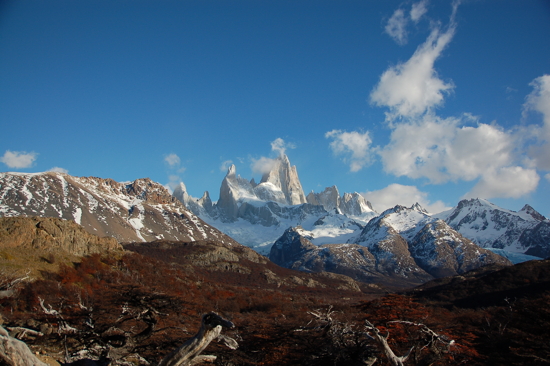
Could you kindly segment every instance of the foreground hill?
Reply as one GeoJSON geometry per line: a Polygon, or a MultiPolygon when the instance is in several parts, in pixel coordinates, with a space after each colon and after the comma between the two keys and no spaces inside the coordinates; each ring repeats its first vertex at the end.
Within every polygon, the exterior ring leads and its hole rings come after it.
{"type": "Polygon", "coordinates": [[[495,306],[515,302],[524,298],[540,297],[550,293],[550,260],[534,260],[517,264],[509,267],[493,266],[485,269],[468,272],[461,276],[447,277],[429,282],[417,288],[412,292],[414,296],[446,306],[457,306],[467,308],[471,308],[495,306]]]}
{"type": "MultiPolygon", "coordinates": [[[[309,365],[318,366],[379,364],[389,365],[387,349],[398,356],[410,354],[406,365],[545,365],[548,358],[550,319],[548,286],[537,292],[528,292],[512,299],[492,288],[490,284],[511,282],[510,276],[503,276],[503,281],[487,281],[485,286],[478,286],[478,294],[485,293],[493,299],[493,305],[461,307],[441,306],[431,296],[423,297],[427,290],[417,291],[411,296],[342,290],[333,279],[325,282],[321,277],[268,266],[280,280],[273,282],[253,269],[260,265],[232,246],[218,246],[214,243],[158,242],[127,244],[128,251],[121,257],[92,255],[44,274],[44,279],[31,282],[20,282],[8,296],[0,297],[0,310],[4,328],[27,343],[35,354],[52,365],[80,360],[97,360],[96,365],[156,365],[163,357],[197,332],[201,315],[213,310],[234,324],[235,329],[224,329],[223,334],[236,340],[240,348],[232,350],[214,340],[204,352],[217,356],[216,365],[253,366],[309,365]],[[294,276],[322,283],[327,287],[296,286],[284,279],[294,276]],[[376,333],[385,337],[386,343],[377,341],[376,333]]],[[[518,278],[517,285],[529,279],[529,286],[544,286],[549,268],[533,271],[524,266],[505,268],[518,278]],[[520,276],[521,268],[532,275],[520,276]]],[[[477,273],[471,278],[488,278],[499,273],[486,267],[484,275],[477,273]]]]}
{"type": "Polygon", "coordinates": [[[503,268],[495,267],[470,272],[461,276],[449,277],[432,281],[409,293],[418,301],[433,307],[452,309],[453,313],[460,314],[459,321],[472,330],[477,335],[478,351],[481,355],[488,355],[486,364],[497,365],[547,365],[550,361],[550,260],[534,260],[503,268]]]}
{"type": "Polygon", "coordinates": [[[101,238],[86,231],[73,221],[54,218],[32,217],[5,217],[0,219],[0,272],[4,274],[11,273],[25,273],[33,277],[41,277],[40,271],[57,269],[61,263],[68,263],[77,260],[81,257],[94,254],[108,254],[116,257],[123,255],[123,248],[114,238],[106,237],[101,238]]]}
{"type": "Polygon", "coordinates": [[[178,242],[156,241],[145,243],[131,243],[124,246],[127,250],[174,265],[178,266],[194,273],[199,273],[213,283],[221,283],[232,285],[268,288],[298,288],[329,292],[334,289],[356,293],[352,296],[362,296],[362,290],[369,293],[381,293],[383,289],[374,285],[361,284],[346,276],[328,272],[314,273],[305,273],[280,267],[246,246],[229,246],[213,242],[178,242]]]}

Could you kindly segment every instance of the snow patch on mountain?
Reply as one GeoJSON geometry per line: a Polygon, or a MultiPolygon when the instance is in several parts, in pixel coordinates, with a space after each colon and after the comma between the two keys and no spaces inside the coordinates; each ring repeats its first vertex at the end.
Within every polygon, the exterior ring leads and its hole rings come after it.
{"type": "Polygon", "coordinates": [[[209,226],[188,210],[161,185],[147,178],[125,183],[120,183],[113,180],[90,177],[74,177],[67,174],[54,172],[28,174],[16,173],[0,173],[0,216],[29,216],[56,217],[77,222],[89,232],[101,236],[112,236],[121,242],[142,241],[150,241],[158,239],[192,241],[205,239],[214,240],[231,245],[236,243],[213,227],[209,226]]]}

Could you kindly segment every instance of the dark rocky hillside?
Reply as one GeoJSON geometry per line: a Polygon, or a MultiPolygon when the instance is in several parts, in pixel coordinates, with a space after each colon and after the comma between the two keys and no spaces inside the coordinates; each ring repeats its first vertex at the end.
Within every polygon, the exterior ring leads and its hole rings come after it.
{"type": "Polygon", "coordinates": [[[288,269],[278,266],[248,247],[240,246],[230,246],[212,242],[179,242],[158,241],[149,243],[133,243],[124,245],[125,249],[147,256],[201,275],[210,282],[218,282],[230,285],[284,289],[284,288],[293,289],[297,288],[329,291],[333,289],[344,291],[349,291],[348,297],[363,296],[363,292],[382,293],[384,288],[374,285],[369,285],[355,281],[349,277],[328,272],[314,273],[306,273],[288,269]]]}
{"type": "Polygon", "coordinates": [[[416,300],[432,307],[444,307],[459,315],[460,321],[476,333],[479,353],[488,356],[488,365],[546,365],[550,363],[550,260],[526,262],[503,268],[486,268],[482,271],[473,271],[464,275],[436,280],[426,284],[411,293],[416,300]]]}
{"type": "Polygon", "coordinates": [[[456,306],[464,308],[475,308],[502,305],[508,301],[514,301],[518,299],[542,296],[546,292],[550,293],[550,260],[540,260],[521,263],[509,267],[495,266],[467,273],[462,276],[456,276],[432,281],[415,289],[414,296],[427,300],[433,301],[445,306],[456,306]]]}

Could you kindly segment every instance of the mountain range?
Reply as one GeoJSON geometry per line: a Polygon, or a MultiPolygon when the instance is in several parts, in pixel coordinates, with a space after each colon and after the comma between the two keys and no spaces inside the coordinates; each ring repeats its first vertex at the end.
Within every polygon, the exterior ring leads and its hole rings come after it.
{"type": "Polygon", "coordinates": [[[415,285],[436,278],[463,273],[475,268],[491,264],[505,265],[550,256],[550,221],[528,205],[518,212],[503,209],[483,199],[462,200],[451,210],[433,215],[417,204],[411,207],[397,206],[378,214],[366,199],[357,192],[340,194],[336,186],[328,187],[320,193],[311,192],[305,195],[295,166],[291,165],[285,154],[276,159],[270,171],[264,174],[260,183],[237,176],[235,165],[231,166],[221,184],[218,202],[213,202],[208,191],[199,199],[190,196],[182,182],[171,193],[166,187],[147,178],[121,183],[112,180],[92,177],[75,177],[62,173],[0,173],[0,216],[25,216],[56,217],[74,221],[92,234],[112,237],[122,243],[162,240],[187,242],[210,241],[230,245],[244,244],[284,267],[310,272],[327,271],[346,275],[360,281],[388,284],[415,285]]]}
{"type": "Polygon", "coordinates": [[[165,187],[146,178],[124,183],[120,183],[113,180],[93,177],[74,177],[63,173],[47,172],[31,174],[9,173],[0,173],[0,216],[24,216],[55,217],[74,221],[90,233],[100,236],[110,236],[121,242],[165,240],[193,241],[200,240],[212,240],[227,244],[237,243],[213,227],[204,223],[201,219],[185,208],[183,204],[172,196],[165,187]]]}

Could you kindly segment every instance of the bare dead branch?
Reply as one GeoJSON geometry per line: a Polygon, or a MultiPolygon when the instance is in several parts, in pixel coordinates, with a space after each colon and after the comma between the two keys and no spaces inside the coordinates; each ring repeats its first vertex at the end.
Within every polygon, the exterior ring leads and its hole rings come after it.
{"type": "MultiPolygon", "coordinates": [[[[200,328],[197,334],[192,338],[188,340],[179,348],[167,355],[159,364],[159,366],[187,366],[196,364],[200,362],[213,362],[217,356],[200,356],[200,354],[208,345],[213,339],[220,338],[222,328],[233,328],[234,324],[213,312],[207,314],[203,315],[200,328]]],[[[234,349],[239,346],[236,341],[223,335],[221,339],[226,345],[230,344],[230,348],[234,349]]]]}
{"type": "Polygon", "coordinates": [[[373,339],[382,347],[387,358],[390,363],[395,366],[403,366],[405,361],[407,360],[414,348],[414,345],[404,356],[397,356],[394,352],[389,345],[387,341],[389,337],[389,331],[385,336],[381,334],[379,329],[367,320],[365,320],[365,328],[369,331],[371,331],[375,336],[368,335],[373,339]]]}

